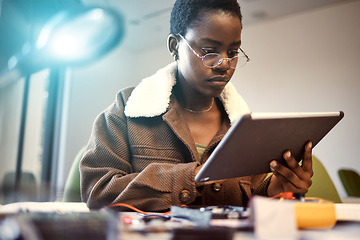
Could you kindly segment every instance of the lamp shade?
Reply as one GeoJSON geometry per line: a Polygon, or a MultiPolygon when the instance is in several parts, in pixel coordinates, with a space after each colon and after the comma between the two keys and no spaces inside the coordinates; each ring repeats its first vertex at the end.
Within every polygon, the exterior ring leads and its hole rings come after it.
{"type": "Polygon", "coordinates": [[[125,30],[123,18],[117,13],[109,9],[95,8],[84,8],[66,11],[63,11],[57,14],[47,23],[43,27],[35,44],[25,44],[21,52],[13,56],[9,60],[8,65],[9,69],[17,68],[28,73],[34,72],[47,67],[56,66],[63,66],[82,65],[87,64],[100,58],[114,48],[122,40],[125,30]]]}

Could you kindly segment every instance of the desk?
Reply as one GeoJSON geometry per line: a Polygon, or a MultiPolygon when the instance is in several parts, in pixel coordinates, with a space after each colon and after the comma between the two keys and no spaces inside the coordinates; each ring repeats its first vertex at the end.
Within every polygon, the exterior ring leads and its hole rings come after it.
{"type": "Polygon", "coordinates": [[[304,238],[304,239],[315,240],[315,239],[322,240],[356,240],[360,239],[360,222],[338,222],[335,226],[335,227],[329,230],[301,230],[300,233],[304,238]]]}
{"type": "MultiPolygon", "coordinates": [[[[360,222],[338,222],[332,229],[320,230],[298,230],[298,237],[290,239],[293,240],[355,240],[360,240],[360,222]]],[[[172,236],[170,232],[148,233],[144,234],[144,233],[129,232],[122,229],[119,234],[121,240],[171,240],[172,236]]],[[[233,240],[255,240],[257,239],[253,231],[236,231],[233,240]]]]}
{"type": "MultiPolygon", "coordinates": [[[[89,220],[100,219],[94,224],[101,230],[96,232],[98,234],[106,234],[105,225],[109,222],[119,228],[119,233],[109,240],[117,239],[122,240],[172,240],[172,235],[171,231],[153,232],[141,233],[132,231],[128,231],[122,218],[125,214],[136,220],[140,218],[139,214],[134,212],[116,213],[111,219],[104,216],[92,215],[100,212],[88,212],[86,206],[83,204],[66,204],[67,209],[76,207],[85,216],[78,218],[74,223],[74,216],[78,213],[73,213],[68,216],[63,212],[58,216],[64,216],[65,218],[60,219],[61,221],[54,221],[54,218],[48,217],[45,219],[56,224],[52,226],[57,226],[56,230],[62,229],[63,232],[66,227],[66,231],[71,231],[69,227],[65,226],[72,226],[77,232],[77,234],[89,233],[89,225],[92,231],[96,228],[89,224],[89,220]],[[67,220],[63,226],[56,225],[65,220],[67,220]],[[79,220],[85,220],[87,222],[83,223],[79,220]]],[[[333,228],[325,230],[297,230],[297,237],[291,238],[294,240],[356,240],[360,239],[360,221],[339,221],[333,228]]],[[[234,234],[233,240],[252,240],[257,239],[254,232],[250,230],[245,231],[236,231],[234,234]]],[[[44,209],[47,205],[49,208],[49,203],[41,203],[37,204],[31,204],[33,210],[36,209],[44,209]]],[[[49,214],[58,214],[60,206],[62,206],[61,210],[64,211],[64,206],[61,205],[56,206],[56,212],[52,211],[49,214]]],[[[34,218],[35,213],[32,213],[27,215],[34,218]]],[[[86,238],[98,240],[93,233],[92,238],[86,238]]],[[[0,221],[0,240],[1,238],[1,226],[1,218],[0,221]]],[[[21,217],[21,214],[15,214],[15,216],[21,217]]],[[[68,237],[65,239],[72,239],[74,238],[68,237]]],[[[52,202],[52,206],[57,205],[52,202]]],[[[22,211],[27,211],[28,207],[24,210],[22,211]]]]}
{"type": "MultiPolygon", "coordinates": [[[[359,240],[360,236],[360,222],[343,222],[336,225],[333,229],[327,230],[299,230],[299,237],[294,239],[319,240],[359,240]]],[[[120,232],[120,239],[123,240],[171,240],[171,233],[154,233],[144,234],[138,233],[120,232]]],[[[237,231],[234,236],[233,240],[253,240],[257,239],[253,232],[245,232],[237,231]]]]}

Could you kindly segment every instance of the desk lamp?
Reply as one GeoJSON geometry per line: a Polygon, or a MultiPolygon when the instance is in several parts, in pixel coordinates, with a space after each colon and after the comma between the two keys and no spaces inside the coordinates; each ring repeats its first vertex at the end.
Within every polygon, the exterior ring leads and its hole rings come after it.
{"type": "Polygon", "coordinates": [[[41,30],[38,38],[35,43],[29,43],[25,44],[20,53],[13,55],[8,62],[8,68],[0,73],[0,86],[19,79],[20,77],[25,76],[24,90],[20,126],[14,188],[14,201],[16,201],[16,197],[19,190],[21,174],[21,169],[23,154],[25,126],[26,117],[30,75],[43,69],[50,69],[50,78],[48,94],[48,100],[43,141],[42,181],[50,182],[51,178],[51,167],[54,154],[54,145],[58,144],[56,138],[59,133],[59,108],[62,100],[59,96],[64,81],[60,81],[59,76],[59,69],[63,69],[68,67],[88,64],[97,60],[112,50],[120,41],[123,37],[124,33],[124,21],[122,17],[115,12],[109,9],[95,8],[82,8],[60,12],[48,21],[41,30]],[[55,79],[51,78],[55,74],[55,79]]]}

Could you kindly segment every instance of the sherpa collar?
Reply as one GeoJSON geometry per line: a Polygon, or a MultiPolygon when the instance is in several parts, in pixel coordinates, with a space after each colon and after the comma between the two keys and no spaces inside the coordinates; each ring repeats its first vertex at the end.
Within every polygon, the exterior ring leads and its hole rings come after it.
{"type": "MultiPolygon", "coordinates": [[[[177,64],[174,62],[159,70],[153,75],[142,80],[137,87],[135,87],[128,100],[125,107],[125,115],[129,117],[151,117],[158,116],[165,113],[170,103],[170,98],[172,93],[172,89],[176,82],[176,78],[177,64]]],[[[250,112],[248,106],[242,97],[238,93],[232,83],[228,83],[219,97],[222,102],[232,125],[237,120],[243,115],[250,112]]]]}

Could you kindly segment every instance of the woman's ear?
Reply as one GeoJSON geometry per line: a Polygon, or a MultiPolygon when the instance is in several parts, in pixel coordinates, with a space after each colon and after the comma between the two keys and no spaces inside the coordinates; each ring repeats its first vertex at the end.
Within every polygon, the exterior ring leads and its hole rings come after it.
{"type": "Polygon", "coordinates": [[[178,60],[178,49],[179,37],[174,34],[169,34],[167,41],[167,43],[168,49],[170,53],[173,57],[175,61],[178,60]]]}

